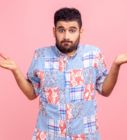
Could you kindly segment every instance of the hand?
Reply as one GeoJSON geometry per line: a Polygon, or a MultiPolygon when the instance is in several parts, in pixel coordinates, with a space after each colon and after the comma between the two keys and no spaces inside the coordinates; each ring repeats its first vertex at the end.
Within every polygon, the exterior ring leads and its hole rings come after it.
{"type": "Polygon", "coordinates": [[[15,62],[9,58],[0,53],[0,67],[13,71],[15,71],[17,68],[17,66],[15,62]]]}
{"type": "Polygon", "coordinates": [[[118,66],[120,66],[122,64],[127,63],[127,54],[121,54],[117,56],[115,60],[115,64],[118,66]]]}

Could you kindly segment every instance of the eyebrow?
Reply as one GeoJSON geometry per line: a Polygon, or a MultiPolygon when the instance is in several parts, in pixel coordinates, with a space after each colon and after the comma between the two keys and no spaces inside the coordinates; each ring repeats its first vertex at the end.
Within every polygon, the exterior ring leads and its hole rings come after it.
{"type": "MultiPolygon", "coordinates": [[[[68,27],[70,28],[77,29],[77,27],[73,26],[68,27]]],[[[63,26],[58,26],[57,29],[64,28],[63,26]]]]}
{"type": "Polygon", "coordinates": [[[63,26],[59,26],[55,28],[58,28],[56,29],[65,28],[63,26]]]}

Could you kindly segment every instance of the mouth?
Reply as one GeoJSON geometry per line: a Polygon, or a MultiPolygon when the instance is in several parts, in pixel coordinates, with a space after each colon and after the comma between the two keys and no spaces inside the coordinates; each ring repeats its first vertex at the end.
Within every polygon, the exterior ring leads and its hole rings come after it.
{"type": "Polygon", "coordinates": [[[64,41],[61,43],[66,44],[71,44],[73,42],[69,41],[64,41]]]}
{"type": "Polygon", "coordinates": [[[64,42],[61,44],[65,47],[70,47],[71,46],[71,42],[64,42]]]}

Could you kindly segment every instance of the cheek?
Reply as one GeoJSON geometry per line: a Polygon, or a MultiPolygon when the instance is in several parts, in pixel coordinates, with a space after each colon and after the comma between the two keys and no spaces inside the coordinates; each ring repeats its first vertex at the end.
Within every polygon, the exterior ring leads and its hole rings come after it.
{"type": "Polygon", "coordinates": [[[55,35],[57,36],[55,36],[57,41],[60,42],[63,40],[63,36],[58,34],[55,35]]]}
{"type": "Polygon", "coordinates": [[[78,40],[79,40],[80,36],[79,35],[75,35],[72,39],[74,42],[78,40]]]}

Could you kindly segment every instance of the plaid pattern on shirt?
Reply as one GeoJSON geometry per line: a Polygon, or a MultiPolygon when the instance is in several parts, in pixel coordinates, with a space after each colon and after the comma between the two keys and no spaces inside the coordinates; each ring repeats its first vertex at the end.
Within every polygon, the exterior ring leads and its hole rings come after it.
{"type": "Polygon", "coordinates": [[[79,99],[79,101],[83,100],[83,97],[84,93],[83,95],[84,88],[82,87],[77,87],[75,88],[70,88],[70,100],[73,101],[78,101],[79,99]]]}
{"type": "Polygon", "coordinates": [[[107,71],[103,56],[98,48],[90,45],[85,45],[83,46],[79,45],[77,50],[75,54],[69,59],[66,54],[61,53],[55,45],[50,47],[37,49],[33,58],[32,63],[30,67],[27,75],[29,79],[33,85],[36,95],[40,97],[40,108],[37,121],[36,127],[33,136],[32,140],[99,140],[99,136],[96,115],[96,101],[95,96],[97,90],[101,95],[102,87],[104,80],[107,75],[107,71]]]}

